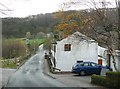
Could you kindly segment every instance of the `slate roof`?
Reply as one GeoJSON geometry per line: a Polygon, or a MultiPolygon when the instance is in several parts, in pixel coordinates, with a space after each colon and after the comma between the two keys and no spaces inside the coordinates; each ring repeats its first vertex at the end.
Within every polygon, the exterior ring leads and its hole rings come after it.
{"type": "Polygon", "coordinates": [[[81,33],[77,31],[71,35],[66,38],[70,39],[68,38],[75,40],[84,41],[85,40],[91,42],[96,42],[96,41],[92,39],[81,33]]]}

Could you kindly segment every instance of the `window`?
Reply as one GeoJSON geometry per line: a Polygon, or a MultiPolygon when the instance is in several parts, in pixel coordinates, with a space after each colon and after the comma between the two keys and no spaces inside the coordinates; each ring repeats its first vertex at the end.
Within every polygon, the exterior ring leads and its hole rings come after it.
{"type": "Polygon", "coordinates": [[[85,64],[82,62],[78,64],[81,66],[83,66],[85,64]]]}
{"type": "Polygon", "coordinates": [[[91,66],[97,66],[97,64],[93,63],[91,63],[91,66]]]}
{"type": "Polygon", "coordinates": [[[64,51],[71,51],[71,44],[65,44],[64,47],[64,51]]]}
{"type": "Polygon", "coordinates": [[[89,63],[84,63],[84,66],[89,66],[89,63]]]}

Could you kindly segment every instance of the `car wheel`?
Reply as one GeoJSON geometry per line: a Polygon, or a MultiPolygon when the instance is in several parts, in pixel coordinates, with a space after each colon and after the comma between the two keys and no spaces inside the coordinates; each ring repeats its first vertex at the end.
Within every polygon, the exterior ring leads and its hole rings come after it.
{"type": "Polygon", "coordinates": [[[79,75],[84,76],[86,75],[86,72],[82,70],[83,71],[80,71],[79,75]]]}

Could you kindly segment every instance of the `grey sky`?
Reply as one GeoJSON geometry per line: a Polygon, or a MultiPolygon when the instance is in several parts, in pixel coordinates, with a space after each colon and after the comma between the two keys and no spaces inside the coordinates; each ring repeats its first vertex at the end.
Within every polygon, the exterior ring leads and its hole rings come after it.
{"type": "MultiPolygon", "coordinates": [[[[5,11],[5,12],[7,15],[0,14],[0,17],[7,17],[5,16],[10,17],[24,17],[26,16],[39,14],[44,13],[42,14],[47,13],[51,13],[59,10],[61,6],[62,3],[64,2],[71,1],[69,0],[0,0],[0,3],[1,3],[7,7],[1,6],[3,5],[0,5],[0,9],[5,9],[7,8],[6,7],[8,8],[13,11],[5,11]]],[[[75,9],[75,8],[80,9],[86,8],[86,6],[82,6],[80,7],[75,7],[73,8],[73,7],[69,9],[75,9]]],[[[114,2],[113,1],[115,0],[106,0],[106,2],[110,1],[113,5],[114,2]]],[[[79,1],[87,1],[85,0],[76,0],[79,1]]],[[[102,1],[100,0],[94,0],[97,1],[102,1]]]]}

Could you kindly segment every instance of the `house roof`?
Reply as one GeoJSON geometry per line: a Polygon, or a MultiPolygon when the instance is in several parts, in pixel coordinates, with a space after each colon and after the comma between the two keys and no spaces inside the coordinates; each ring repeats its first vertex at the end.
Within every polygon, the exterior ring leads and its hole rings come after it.
{"type": "Polygon", "coordinates": [[[75,40],[84,41],[85,40],[91,42],[96,42],[96,41],[92,39],[81,33],[77,31],[71,35],[66,38],[69,38],[75,40]]]}

